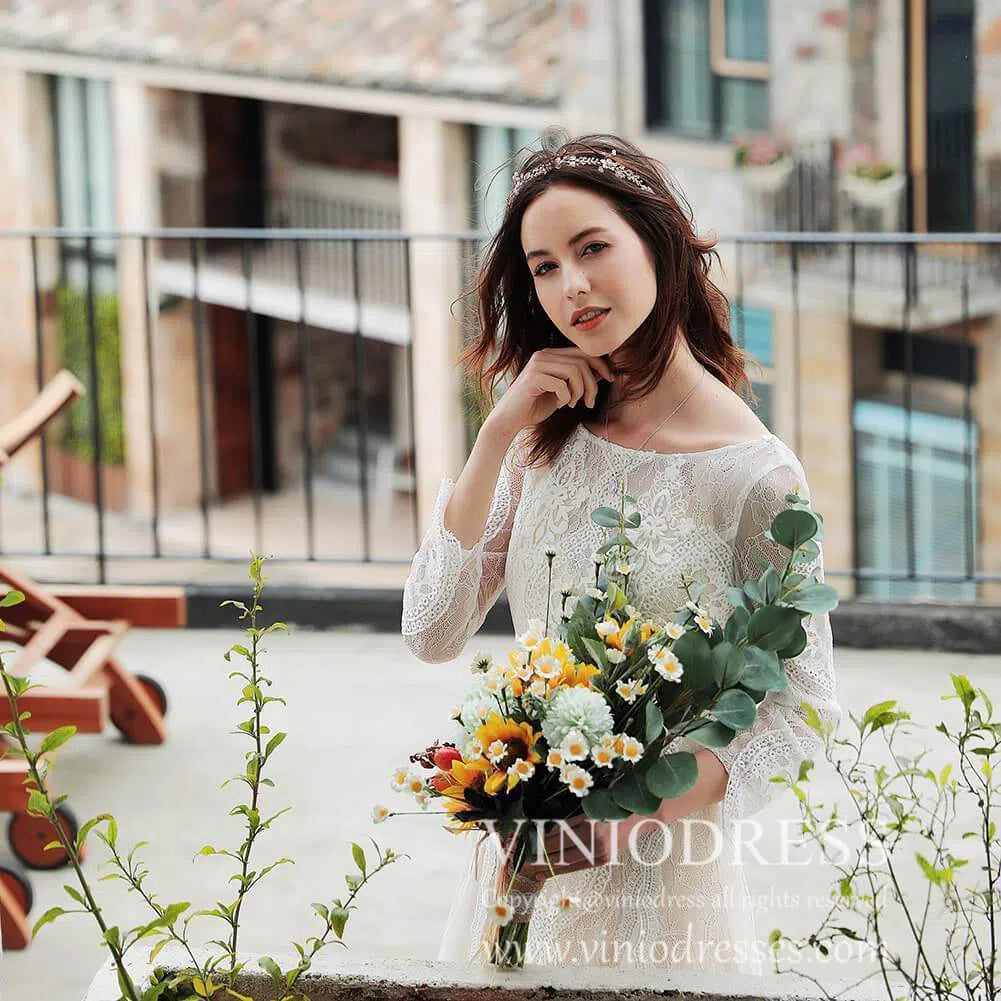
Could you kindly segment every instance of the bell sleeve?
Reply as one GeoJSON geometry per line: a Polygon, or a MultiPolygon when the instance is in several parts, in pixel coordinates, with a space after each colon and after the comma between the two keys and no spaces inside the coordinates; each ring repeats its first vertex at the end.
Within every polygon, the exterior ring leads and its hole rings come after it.
{"type": "Polygon", "coordinates": [[[415,556],[404,588],[401,630],[407,648],[419,659],[428,663],[442,663],[457,657],[470,637],[476,633],[504,586],[508,547],[513,523],[522,488],[524,469],[519,463],[522,439],[519,435],[512,443],[502,464],[482,535],[471,548],[464,548],[457,537],[444,526],[444,513],[455,486],[455,481],[448,477],[442,481],[432,513],[429,527],[415,556]]]}
{"type": "MultiPolygon", "coordinates": [[[[808,642],[800,654],[783,662],[789,685],[781,692],[768,692],[758,707],[758,717],[749,729],[738,732],[728,746],[712,749],[729,773],[722,809],[723,828],[758,811],[781,792],[783,787],[768,780],[781,774],[795,780],[801,760],[818,756],[824,747],[821,738],[807,724],[799,703],[806,701],[815,709],[822,722],[840,723],[842,711],[837,700],[833,661],[833,645],[829,614],[811,614],[803,620],[808,642]]],[[[765,560],[781,572],[789,553],[770,538],[769,531],[773,518],[788,505],[784,496],[797,490],[804,499],[810,498],[805,476],[798,461],[781,460],[780,464],[761,474],[750,488],[740,511],[733,552],[733,586],[742,586],[748,579],[760,576],[765,560]]],[[[795,566],[794,570],[808,575],[819,569],[818,580],[823,581],[823,545],[813,561],[795,566]]]]}

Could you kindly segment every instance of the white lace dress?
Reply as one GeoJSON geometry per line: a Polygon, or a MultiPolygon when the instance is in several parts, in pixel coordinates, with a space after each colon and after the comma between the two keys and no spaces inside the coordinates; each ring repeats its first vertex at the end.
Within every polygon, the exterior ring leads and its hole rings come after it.
{"type": "MultiPolygon", "coordinates": [[[[402,632],[409,649],[424,662],[444,662],[458,657],[505,585],[516,632],[525,631],[529,618],[546,618],[547,549],[553,549],[551,622],[559,617],[563,591],[594,578],[591,554],[603,543],[606,531],[590,521],[590,512],[599,505],[618,506],[618,479],[623,475],[642,515],[642,527],[631,534],[641,549],[633,554],[630,599],[641,615],[664,620],[685,602],[681,575],[709,585],[702,600],[717,618],[730,614],[725,589],[760,573],[759,556],[779,565],[787,554],[764,535],[792,489],[809,498],[805,474],[795,454],[775,435],[704,451],[679,454],[640,451],[604,441],[580,425],[548,468],[523,468],[524,438],[516,438],[504,460],[482,538],[468,550],[443,525],[443,514],[455,483],[443,480],[429,525],[405,586],[402,632]]],[[[734,827],[782,791],[770,778],[780,773],[795,776],[800,760],[818,755],[820,744],[798,707],[803,699],[812,704],[823,720],[839,721],[828,615],[813,615],[804,621],[809,640],[802,654],[786,663],[788,689],[765,695],[755,724],[715,753],[729,773],[724,801],[671,826],[671,845],[654,823],[640,829],[638,862],[623,850],[621,862],[548,878],[533,915],[527,947],[527,962],[560,966],[630,965],[642,968],[763,972],[766,952],[757,938],[743,871],[733,849],[734,827]],[[564,895],[579,898],[576,908],[561,910],[556,901],[564,895]],[[690,847],[684,852],[684,825],[690,847]],[[712,827],[724,832],[718,843],[712,827]]],[[[438,959],[464,963],[478,961],[498,861],[492,838],[483,843],[476,872],[478,832],[459,836],[470,841],[468,863],[453,900],[438,959]]],[[[702,749],[683,737],[669,749],[702,749]]]]}

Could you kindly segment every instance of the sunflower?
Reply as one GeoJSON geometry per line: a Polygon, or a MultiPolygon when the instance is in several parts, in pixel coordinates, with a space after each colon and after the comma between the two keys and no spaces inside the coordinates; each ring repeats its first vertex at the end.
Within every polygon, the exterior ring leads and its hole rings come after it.
{"type": "Polygon", "coordinates": [[[542,760],[541,755],[535,751],[535,743],[543,734],[533,731],[531,723],[525,722],[519,723],[512,719],[505,719],[493,711],[475,733],[475,737],[485,748],[497,741],[503,742],[507,750],[494,763],[497,772],[488,776],[484,781],[483,790],[487,795],[495,795],[500,792],[506,782],[508,791],[514,788],[520,778],[517,774],[506,774],[511,765],[520,758],[530,763],[537,763],[542,760]]]}

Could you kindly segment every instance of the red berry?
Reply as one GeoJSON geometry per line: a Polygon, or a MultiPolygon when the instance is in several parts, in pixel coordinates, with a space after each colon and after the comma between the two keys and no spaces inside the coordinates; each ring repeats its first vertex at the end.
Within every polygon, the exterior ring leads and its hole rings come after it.
{"type": "Polygon", "coordinates": [[[450,770],[452,761],[457,760],[461,760],[461,753],[456,747],[442,747],[434,754],[433,759],[436,766],[446,773],[450,770]]]}

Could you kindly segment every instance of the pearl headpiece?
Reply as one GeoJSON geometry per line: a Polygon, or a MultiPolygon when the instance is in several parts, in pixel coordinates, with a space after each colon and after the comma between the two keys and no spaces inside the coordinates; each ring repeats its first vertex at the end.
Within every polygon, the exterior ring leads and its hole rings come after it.
{"type": "Polygon", "coordinates": [[[509,207],[517,192],[524,183],[547,173],[554,168],[560,168],[566,165],[573,167],[584,166],[597,166],[599,172],[609,170],[622,180],[627,180],[643,190],[653,194],[653,189],[635,172],[610,158],[618,154],[614,147],[606,157],[577,155],[559,156],[524,173],[515,172],[512,179],[512,186],[507,202],[509,207]]]}

